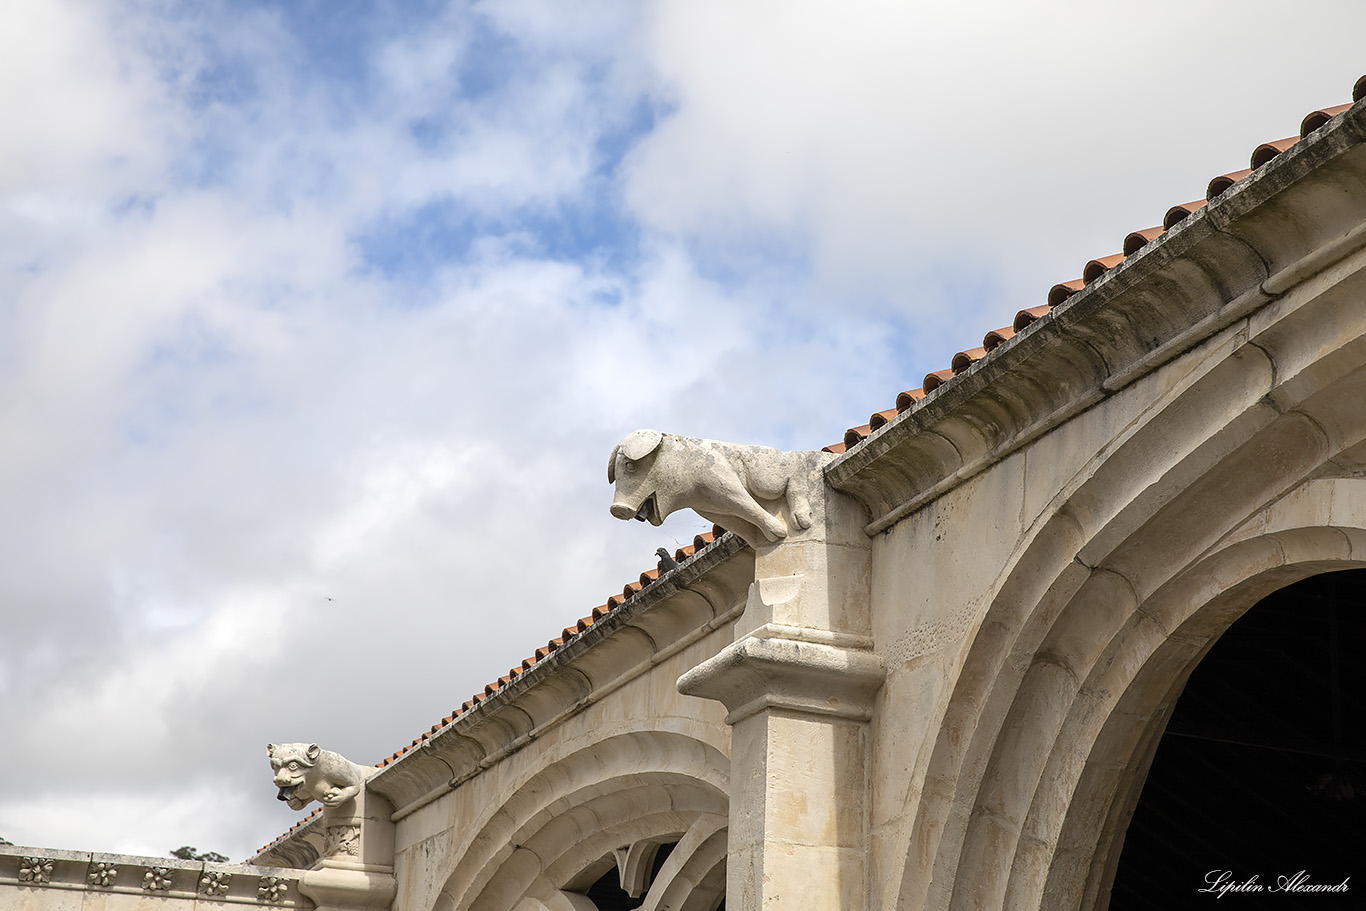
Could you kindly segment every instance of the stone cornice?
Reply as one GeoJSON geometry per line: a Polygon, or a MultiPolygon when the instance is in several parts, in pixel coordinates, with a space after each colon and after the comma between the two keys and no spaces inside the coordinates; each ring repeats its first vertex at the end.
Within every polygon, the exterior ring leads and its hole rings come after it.
{"type": "Polygon", "coordinates": [[[424,741],[421,748],[405,754],[370,779],[366,787],[387,797],[397,807],[393,819],[401,819],[541,736],[544,732],[596,702],[711,631],[733,621],[743,608],[745,594],[754,577],[753,552],[737,537],[729,533],[598,621],[540,662],[424,741]]]}
{"type": "Polygon", "coordinates": [[[830,485],[859,499],[873,516],[865,531],[875,534],[1041,435],[1285,293],[1290,288],[1366,244],[1366,101],[1362,101],[1256,172],[1243,184],[1179,223],[1145,253],[1130,258],[1010,340],[964,374],[934,392],[825,467],[830,485]]]}

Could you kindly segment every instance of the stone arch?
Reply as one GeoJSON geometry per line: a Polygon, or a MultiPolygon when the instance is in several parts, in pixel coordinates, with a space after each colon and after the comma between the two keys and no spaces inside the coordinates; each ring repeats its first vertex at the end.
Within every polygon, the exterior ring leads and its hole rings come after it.
{"type": "MultiPolygon", "coordinates": [[[[1327,479],[1308,482],[1227,534],[1219,546],[1179,567],[1165,582],[1145,594],[1119,573],[1096,570],[1058,595],[1058,585],[1019,621],[1011,658],[1027,652],[1018,669],[979,679],[968,675],[955,695],[935,746],[930,775],[956,774],[944,789],[928,786],[916,823],[921,838],[931,823],[940,829],[931,883],[903,876],[901,906],[914,906],[906,886],[927,886],[915,899],[933,907],[1094,908],[1109,889],[1125,830],[1168,713],[1202,654],[1241,614],[1271,592],[1316,573],[1366,566],[1366,479],[1327,479]]],[[[983,629],[972,650],[985,649],[1000,632],[983,629]]]]}
{"type": "Polygon", "coordinates": [[[645,898],[640,911],[712,911],[725,893],[727,845],[727,820],[721,817],[700,817],[683,836],[661,869],[645,898]]]}
{"type": "Polygon", "coordinates": [[[555,908],[574,904],[580,896],[559,893],[565,886],[580,886],[586,871],[600,873],[611,866],[614,850],[641,842],[686,835],[702,820],[724,821],[728,813],[728,759],[717,749],[685,735],[662,731],[641,731],[605,738],[564,757],[530,777],[499,806],[490,808],[445,883],[435,906],[438,911],[470,911],[540,905],[555,908]]]}
{"type": "Polygon", "coordinates": [[[1357,273],[1326,293],[1291,294],[1256,334],[1256,345],[1233,330],[1170,371],[1161,388],[1121,392],[1152,399],[1110,431],[1104,418],[1079,418],[1054,440],[1040,439],[1030,460],[1048,461],[1049,447],[1071,446],[1096,455],[1070,479],[1045,478],[1056,494],[1025,533],[1016,552],[990,587],[938,722],[928,736],[926,773],[899,850],[902,865],[887,893],[901,908],[1093,907],[1108,874],[1093,868],[1124,828],[1128,787],[1141,784],[1168,707],[1206,646],[1263,594],[1306,576],[1365,560],[1366,463],[1366,311],[1355,304],[1366,291],[1366,273],[1357,273]]]}

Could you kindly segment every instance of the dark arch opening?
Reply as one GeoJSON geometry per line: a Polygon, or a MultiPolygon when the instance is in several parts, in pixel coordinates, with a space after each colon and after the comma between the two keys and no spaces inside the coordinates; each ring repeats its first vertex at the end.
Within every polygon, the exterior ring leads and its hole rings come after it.
{"type": "Polygon", "coordinates": [[[1111,892],[1110,911],[1224,907],[1290,909],[1366,908],[1366,569],[1316,575],[1272,593],[1245,613],[1220,638],[1191,673],[1157,749],[1126,835],[1111,892]],[[1302,891],[1307,886],[1335,886],[1347,881],[1346,893],[1302,891]],[[1231,887],[1214,906],[1221,888],[1251,883],[1243,891],[1231,887]]]}
{"type": "MultiPolygon", "coordinates": [[[[600,911],[632,911],[642,905],[645,899],[645,895],[633,898],[622,888],[618,870],[615,864],[587,890],[587,895],[600,911]]],[[[664,863],[678,843],[674,842],[661,844],[656,851],[651,864],[651,870],[646,883],[647,890],[658,874],[664,863]]]]}

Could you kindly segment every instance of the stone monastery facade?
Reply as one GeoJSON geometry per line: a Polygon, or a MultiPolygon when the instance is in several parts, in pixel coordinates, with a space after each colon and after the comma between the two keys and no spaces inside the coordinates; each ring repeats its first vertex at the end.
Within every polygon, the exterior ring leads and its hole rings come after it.
{"type": "Polygon", "coordinates": [[[1366,645],[1360,617],[1366,557],[1366,76],[1348,104],[1310,113],[1297,136],[1258,147],[1247,170],[1215,177],[1202,200],[1169,209],[1161,226],[1129,234],[1121,254],[1087,262],[1082,279],[1054,286],[1045,305],[1027,310],[823,452],[793,453],[638,431],[612,452],[613,515],[657,522],[674,509],[691,508],[718,524],[375,768],[358,766],[311,744],[271,746],[277,785],[292,804],[324,806],[241,866],[5,847],[0,855],[0,907],[28,909],[215,909],[230,904],[383,911],[574,911],[639,907],[653,911],[1079,909],[1204,906],[1249,877],[1299,894],[1265,908],[1366,900],[1366,717],[1354,646],[1366,645]],[[1265,859],[1204,853],[1251,831],[1265,859]],[[1230,798],[1217,813],[1196,804],[1225,786],[1261,799],[1230,798]],[[1275,655],[1307,655],[1282,679],[1275,655]],[[1313,814],[1309,832],[1287,836],[1292,818],[1313,814]],[[1324,617],[1323,640],[1296,637],[1324,617]],[[1260,734],[1230,727],[1251,712],[1260,734]]]}

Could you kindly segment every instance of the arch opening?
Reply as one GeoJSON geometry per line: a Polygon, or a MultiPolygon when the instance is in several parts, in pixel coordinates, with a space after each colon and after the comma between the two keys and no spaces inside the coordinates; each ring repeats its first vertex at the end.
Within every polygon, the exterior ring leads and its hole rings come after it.
{"type": "Polygon", "coordinates": [[[1314,575],[1268,594],[1228,628],[1194,667],[1155,751],[1125,835],[1110,893],[1110,911],[1197,906],[1223,893],[1226,899],[1246,895],[1275,900],[1277,907],[1358,907],[1366,887],[1366,661],[1366,569],[1314,575]],[[1337,886],[1347,880],[1347,892],[1306,892],[1309,886],[1337,886]]]}

